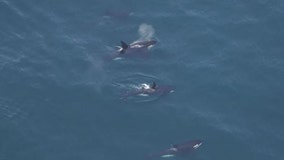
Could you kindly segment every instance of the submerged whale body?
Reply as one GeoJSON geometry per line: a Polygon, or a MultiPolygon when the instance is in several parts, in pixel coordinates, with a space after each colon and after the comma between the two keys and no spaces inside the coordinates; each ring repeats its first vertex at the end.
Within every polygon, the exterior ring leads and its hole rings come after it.
{"type": "Polygon", "coordinates": [[[202,145],[202,141],[200,140],[190,140],[192,141],[187,141],[183,143],[173,145],[169,148],[163,151],[156,153],[148,155],[148,156],[153,158],[156,157],[166,158],[173,157],[179,155],[181,155],[189,153],[195,150],[201,146],[202,145]]]}

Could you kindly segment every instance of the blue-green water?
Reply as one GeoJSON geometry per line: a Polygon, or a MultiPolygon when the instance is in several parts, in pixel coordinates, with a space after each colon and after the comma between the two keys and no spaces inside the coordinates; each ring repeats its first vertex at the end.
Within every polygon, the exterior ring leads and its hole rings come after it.
{"type": "Polygon", "coordinates": [[[204,159],[233,160],[248,159],[265,160],[269,159],[280,160],[284,158],[283,148],[284,144],[284,99],[284,61],[283,57],[284,31],[284,2],[277,0],[235,1],[231,0],[205,1],[186,0],[176,1],[167,0],[147,1],[101,1],[87,0],[83,1],[67,0],[58,1],[14,0],[0,0],[0,160],[36,159],[47,160],[88,160],[92,159],[99,160],[144,160],[146,155],[167,148],[172,144],[194,139],[203,139],[203,144],[191,157],[180,157],[172,159],[204,159]],[[139,29],[145,24],[150,31],[152,37],[160,42],[150,50],[150,57],[125,59],[118,61],[105,60],[105,56],[112,54],[114,46],[119,45],[120,40],[132,42],[140,38],[139,29]],[[161,97],[146,97],[125,101],[120,99],[120,94],[134,85],[155,81],[159,84],[175,86],[175,92],[161,97]]]}

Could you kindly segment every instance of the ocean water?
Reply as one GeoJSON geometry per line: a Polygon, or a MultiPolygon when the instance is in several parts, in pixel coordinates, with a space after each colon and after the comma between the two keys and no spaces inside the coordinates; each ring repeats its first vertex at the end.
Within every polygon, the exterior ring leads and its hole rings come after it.
{"type": "Polygon", "coordinates": [[[145,155],[163,150],[173,144],[188,140],[201,139],[204,144],[188,157],[178,157],[170,159],[186,159],[205,160],[210,159],[229,160],[265,160],[269,159],[280,160],[284,159],[284,107],[284,58],[283,54],[284,34],[284,2],[279,0],[272,1],[264,0],[247,1],[222,0],[208,1],[186,0],[174,1],[168,0],[144,1],[86,0],[82,1],[68,0],[55,1],[17,0],[0,0],[0,160],[36,159],[45,160],[129,160],[146,160],[145,155]],[[150,38],[155,39],[159,42],[150,49],[147,57],[126,58],[119,60],[110,60],[105,58],[114,53],[114,47],[120,44],[121,40],[130,43],[137,40],[150,38]],[[138,97],[126,100],[120,99],[123,93],[136,87],[143,83],[151,83],[153,80],[159,85],[173,85],[176,92],[160,96],[138,97]]]}

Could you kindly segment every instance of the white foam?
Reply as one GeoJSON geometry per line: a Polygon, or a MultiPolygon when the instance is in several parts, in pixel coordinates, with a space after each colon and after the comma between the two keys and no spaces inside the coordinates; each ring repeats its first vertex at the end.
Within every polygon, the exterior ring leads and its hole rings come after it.
{"type": "Polygon", "coordinates": [[[141,90],[142,88],[146,89],[150,89],[150,85],[145,83],[141,84],[141,90]]]}
{"type": "Polygon", "coordinates": [[[203,143],[200,143],[193,146],[194,150],[195,149],[199,148],[202,144],[203,143]]]}

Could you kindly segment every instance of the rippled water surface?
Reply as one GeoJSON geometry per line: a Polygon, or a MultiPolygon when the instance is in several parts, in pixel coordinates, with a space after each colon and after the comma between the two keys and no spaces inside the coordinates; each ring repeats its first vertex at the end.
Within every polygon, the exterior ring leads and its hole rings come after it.
{"type": "Polygon", "coordinates": [[[271,1],[266,0],[244,1],[223,0],[215,1],[182,0],[178,1],[165,0],[149,1],[119,1],[109,0],[105,1],[91,0],[80,1],[70,0],[55,1],[17,0],[0,0],[0,160],[36,159],[57,160],[80,160],[147,159],[145,155],[162,150],[173,144],[189,140],[202,139],[203,145],[188,157],[177,157],[171,159],[206,159],[231,160],[250,159],[265,160],[269,159],[280,160],[284,158],[283,150],[284,138],[284,99],[284,64],[283,53],[284,35],[283,28],[284,2],[279,0],[271,1]],[[122,40],[128,43],[146,39],[156,39],[158,43],[144,53],[138,53],[134,56],[114,59],[115,49],[122,40]],[[125,100],[121,96],[138,88],[144,83],[151,84],[154,80],[158,86],[168,85],[174,88],[174,93],[151,96],[133,96],[125,100]]]}

